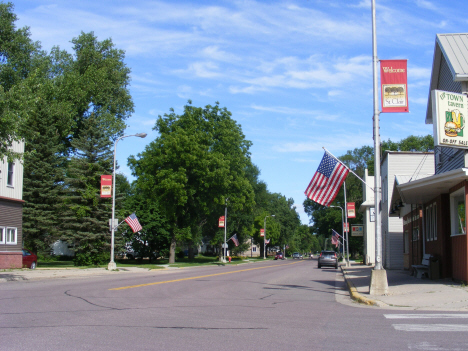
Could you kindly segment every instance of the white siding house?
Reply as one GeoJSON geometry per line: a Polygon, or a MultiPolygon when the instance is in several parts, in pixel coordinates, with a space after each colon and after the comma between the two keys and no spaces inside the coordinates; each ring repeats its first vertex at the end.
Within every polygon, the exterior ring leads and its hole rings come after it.
{"type": "Polygon", "coordinates": [[[395,182],[395,177],[401,175],[407,176],[411,179],[418,179],[425,175],[434,175],[434,154],[430,152],[401,152],[385,151],[381,164],[382,200],[381,204],[382,234],[382,240],[383,264],[386,269],[403,269],[404,265],[403,254],[404,250],[403,229],[403,222],[401,218],[395,217],[389,217],[389,213],[397,204],[391,204],[392,199],[393,189],[395,182]]]}
{"type": "MultiPolygon", "coordinates": [[[[0,161],[0,269],[22,268],[22,213],[24,200],[22,200],[23,190],[23,166],[22,161],[16,160],[9,162],[6,157],[0,161]]],[[[24,152],[24,142],[14,142],[10,148],[15,152],[20,153],[24,152]]]]}

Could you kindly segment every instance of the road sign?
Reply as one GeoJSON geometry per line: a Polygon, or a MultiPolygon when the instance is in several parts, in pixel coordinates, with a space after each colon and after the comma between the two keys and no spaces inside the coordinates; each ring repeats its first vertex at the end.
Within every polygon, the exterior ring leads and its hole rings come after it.
{"type": "Polygon", "coordinates": [[[351,228],[351,236],[363,236],[363,225],[352,225],[351,228]]]}

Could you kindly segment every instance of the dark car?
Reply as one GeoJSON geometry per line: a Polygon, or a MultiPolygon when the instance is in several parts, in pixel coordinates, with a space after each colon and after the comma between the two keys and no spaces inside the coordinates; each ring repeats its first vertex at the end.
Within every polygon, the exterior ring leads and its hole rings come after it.
{"type": "Polygon", "coordinates": [[[281,252],[277,252],[274,259],[276,260],[280,259],[284,259],[283,253],[281,252]]]}
{"type": "Polygon", "coordinates": [[[303,257],[300,253],[296,252],[294,252],[292,256],[293,259],[303,259],[303,257]]]}
{"type": "Polygon", "coordinates": [[[324,251],[326,250],[322,251],[318,258],[318,268],[320,268],[323,266],[331,266],[335,268],[336,269],[338,269],[338,259],[337,255],[335,251],[324,251]]]}
{"type": "Polygon", "coordinates": [[[23,268],[26,268],[35,269],[37,265],[37,256],[29,250],[23,249],[22,252],[22,264],[23,268]]]}

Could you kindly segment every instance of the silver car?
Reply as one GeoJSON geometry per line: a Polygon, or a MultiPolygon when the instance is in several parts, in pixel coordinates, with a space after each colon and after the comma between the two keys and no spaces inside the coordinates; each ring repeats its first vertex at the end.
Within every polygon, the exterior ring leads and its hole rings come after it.
{"type": "Polygon", "coordinates": [[[323,250],[318,258],[318,268],[320,268],[323,266],[331,266],[335,268],[336,269],[338,269],[338,259],[337,255],[335,251],[324,251],[323,250]]]}

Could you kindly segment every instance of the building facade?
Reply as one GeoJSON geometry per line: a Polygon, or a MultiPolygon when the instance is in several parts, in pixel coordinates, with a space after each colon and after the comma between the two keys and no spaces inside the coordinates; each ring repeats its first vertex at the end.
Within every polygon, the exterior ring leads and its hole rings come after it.
{"type": "MultiPolygon", "coordinates": [[[[0,163],[0,269],[22,268],[22,224],[23,202],[22,198],[23,188],[23,164],[19,159],[9,163],[6,157],[0,163]]],[[[24,143],[15,143],[12,146],[13,152],[24,153],[24,143]]]]}
{"type": "MultiPolygon", "coordinates": [[[[466,147],[457,146],[455,142],[453,146],[435,146],[434,150],[435,158],[435,172],[433,176],[397,185],[397,191],[392,200],[396,202],[400,201],[408,206],[396,211],[399,217],[403,219],[405,234],[408,246],[409,266],[420,263],[424,254],[430,254],[438,266],[441,278],[449,277],[462,281],[468,282],[468,247],[466,218],[468,213],[466,204],[468,200],[468,152],[466,147]]],[[[462,111],[462,124],[465,125],[468,117],[466,111],[466,103],[468,92],[468,33],[460,34],[437,34],[436,39],[426,119],[426,124],[433,124],[436,111],[432,92],[436,90],[465,95],[465,101],[459,106],[462,111]]],[[[443,131],[437,130],[434,123],[434,136],[443,131]]],[[[458,138],[447,134],[447,138],[454,138],[458,138]]]]}

